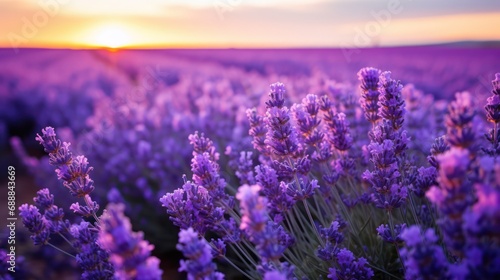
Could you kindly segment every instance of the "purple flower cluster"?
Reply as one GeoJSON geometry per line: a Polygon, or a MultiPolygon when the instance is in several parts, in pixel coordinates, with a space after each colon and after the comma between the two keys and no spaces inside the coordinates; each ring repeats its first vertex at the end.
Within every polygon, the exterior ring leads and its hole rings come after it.
{"type": "Polygon", "coordinates": [[[445,118],[445,122],[447,130],[446,137],[447,142],[451,145],[465,149],[471,149],[475,139],[475,134],[473,122],[476,113],[471,94],[467,92],[461,92],[456,94],[454,101],[450,103],[448,110],[449,112],[445,118]]]}
{"type": "Polygon", "coordinates": [[[378,234],[385,242],[398,245],[402,245],[403,241],[401,234],[406,228],[406,224],[396,225],[394,227],[394,234],[390,228],[390,226],[386,224],[382,224],[377,228],[377,232],[378,234]]]}
{"type": "Polygon", "coordinates": [[[236,197],[240,202],[240,206],[242,214],[240,227],[248,236],[250,241],[255,244],[260,257],[263,262],[277,262],[283,255],[285,249],[293,243],[288,236],[282,227],[278,225],[274,222],[269,220],[267,209],[267,199],[259,195],[260,185],[243,185],[238,190],[236,197]]]}
{"type": "Polygon", "coordinates": [[[341,249],[335,258],[337,258],[338,268],[334,267],[329,269],[328,278],[333,280],[350,279],[355,279],[364,280],[371,279],[374,275],[372,269],[368,267],[368,263],[366,259],[362,258],[356,259],[351,251],[345,249],[341,249]]]}
{"type": "Polygon", "coordinates": [[[159,268],[160,261],[158,258],[150,256],[154,247],[144,240],[142,232],[137,233],[132,231],[132,227],[128,218],[123,214],[124,208],[124,204],[111,204],[106,207],[106,210],[100,218],[100,224],[97,242],[102,249],[106,250],[109,254],[110,263],[114,266],[116,279],[127,279],[148,280],[161,279],[162,272],[159,268]]]}
{"type": "Polygon", "coordinates": [[[382,73],[379,78],[379,88],[381,93],[378,104],[379,106],[379,113],[380,117],[384,119],[389,120],[391,125],[394,130],[397,130],[402,127],[404,121],[405,107],[405,102],[403,99],[401,91],[402,91],[403,87],[400,82],[395,80],[391,78],[391,72],[387,71],[382,73]]]}
{"type": "Polygon", "coordinates": [[[19,207],[20,215],[22,217],[22,221],[25,227],[32,233],[31,238],[35,245],[41,245],[45,244],[49,241],[50,231],[49,226],[47,221],[43,215],[39,213],[39,209],[35,206],[26,204],[24,204],[19,207]]]}
{"type": "Polygon", "coordinates": [[[464,215],[464,220],[463,229],[466,235],[467,244],[466,247],[466,264],[468,265],[470,278],[477,279],[494,279],[500,277],[500,188],[500,181],[496,178],[494,185],[477,183],[474,187],[478,200],[464,215]]]}
{"type": "MultiPolygon", "coordinates": [[[[250,82],[263,88],[260,78],[241,85],[239,80],[189,78],[166,94],[147,91],[137,103],[124,105],[108,114],[101,109],[87,122],[95,129],[112,125],[99,141],[97,130],[89,149],[91,162],[99,161],[94,172],[86,156],[73,156],[70,145],[57,139],[54,128],[48,127],[36,138],[49,154],[49,161],[56,169],[56,176],[72,195],[82,200],[68,207],[82,220],[71,224],[47,189],[39,191],[34,205],[21,205],[21,216],[35,244],[51,244],[56,234],[75,247],[68,250],[82,269],[82,278],[157,279],[161,277],[158,258],[152,256],[153,245],[144,240],[142,232],[133,232],[131,227],[167,235],[170,231],[154,222],[161,206],[165,207],[170,220],[181,229],[177,247],[184,255],[179,271],[186,272],[188,279],[223,279],[214,261],[220,262],[219,270],[251,279],[361,279],[397,277],[409,279],[495,279],[499,277],[498,228],[500,167],[497,162],[499,76],[493,82],[493,96],[487,100],[485,121],[475,117],[476,106],[468,93],[459,93],[444,115],[442,101],[431,99],[415,86],[404,87],[388,73],[372,68],[363,68],[358,73],[362,91],[358,92],[349,84],[331,81],[319,76],[305,83],[301,78],[287,82],[271,84],[265,110],[248,109],[244,118],[244,106],[255,106],[263,91],[248,90],[250,82]],[[484,148],[474,132],[488,121],[494,125],[486,137],[491,147],[484,148]],[[106,194],[111,203],[99,218],[97,201],[102,203],[106,194]],[[168,95],[184,92],[189,97],[176,99],[168,95]],[[308,91],[315,93],[300,97],[294,93],[308,91]],[[96,188],[90,174],[97,175],[96,184],[104,187],[96,188]],[[447,133],[432,144],[429,139],[443,134],[447,133]],[[424,161],[429,147],[432,154],[424,161]],[[182,186],[171,192],[172,186],[182,186]]],[[[167,246],[157,239],[151,242],[161,255],[167,246]]],[[[129,73],[140,81],[140,73],[129,73]]]]}
{"type": "Polygon", "coordinates": [[[99,246],[97,242],[98,236],[98,229],[93,226],[88,222],[83,221],[79,224],[75,224],[71,226],[70,233],[75,240],[72,245],[78,250],[78,254],[76,256],[76,261],[83,271],[80,279],[112,279],[115,271],[113,264],[109,260],[109,253],[99,246]]]}
{"type": "Polygon", "coordinates": [[[487,103],[484,107],[486,111],[486,117],[487,121],[493,123],[493,128],[489,130],[486,136],[487,140],[492,144],[492,147],[482,149],[488,154],[497,156],[500,155],[500,141],[499,136],[500,134],[498,125],[500,122],[500,73],[497,73],[494,80],[492,82],[493,87],[492,91],[493,95],[487,98],[487,103]]]}
{"type": "Polygon", "coordinates": [[[200,239],[197,232],[190,228],[186,229],[182,229],[179,234],[179,244],[177,245],[177,249],[182,252],[187,260],[181,260],[179,271],[183,271],[187,272],[189,280],[205,279],[208,280],[221,280],[225,278],[222,273],[216,271],[216,266],[212,261],[213,257],[211,247],[204,239],[200,239]]]}
{"type": "MultiPolygon", "coordinates": [[[[438,238],[433,229],[428,229],[423,232],[418,226],[411,226],[401,232],[400,237],[405,243],[405,247],[400,250],[400,253],[404,261],[404,266],[406,270],[405,277],[410,280],[425,279],[432,276],[432,279],[450,279],[448,270],[450,269],[446,256],[442,249],[438,244],[438,238]]],[[[452,278],[456,280],[460,278],[452,278]]]]}
{"type": "Polygon", "coordinates": [[[376,123],[380,118],[379,114],[379,78],[381,71],[375,68],[371,67],[367,67],[361,69],[358,73],[358,78],[361,82],[361,89],[363,90],[362,97],[360,100],[361,106],[364,110],[366,119],[372,123],[376,123]]]}
{"type": "Polygon", "coordinates": [[[90,178],[89,174],[93,168],[88,166],[88,160],[83,156],[78,156],[74,159],[69,149],[70,143],[62,142],[56,138],[55,130],[51,127],[48,127],[42,130],[42,135],[37,134],[36,140],[43,146],[45,151],[49,154],[49,162],[56,167],[56,172],[59,180],[63,181],[65,187],[69,189],[70,193],[74,196],[79,197],[84,197],[89,194],[94,190],[93,182],[90,178]]]}

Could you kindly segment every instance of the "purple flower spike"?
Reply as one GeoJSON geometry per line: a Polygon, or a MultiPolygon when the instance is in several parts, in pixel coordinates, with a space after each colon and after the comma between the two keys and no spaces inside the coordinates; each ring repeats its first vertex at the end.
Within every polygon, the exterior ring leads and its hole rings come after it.
{"type": "Polygon", "coordinates": [[[271,107],[282,108],[284,105],[284,96],[286,92],[285,87],[283,83],[277,82],[278,83],[271,84],[270,87],[269,97],[270,99],[266,103],[267,108],[273,108],[271,107]]]}
{"type": "Polygon", "coordinates": [[[341,249],[337,255],[338,268],[330,268],[329,271],[328,278],[335,280],[348,279],[355,279],[362,280],[371,279],[374,275],[372,269],[368,267],[368,261],[364,258],[360,258],[356,260],[353,253],[347,249],[341,249]]]}
{"type": "Polygon", "coordinates": [[[218,164],[210,160],[210,154],[206,153],[198,154],[194,156],[191,162],[191,168],[193,172],[193,180],[195,184],[205,187],[209,191],[211,196],[215,198],[221,198],[225,197],[224,188],[225,190],[226,183],[224,179],[220,177],[219,173],[219,168],[218,164]]]}
{"type": "Polygon", "coordinates": [[[349,149],[353,144],[353,140],[350,134],[349,127],[349,123],[346,119],[345,113],[340,113],[336,114],[330,109],[324,119],[329,129],[330,134],[328,139],[337,150],[341,151],[345,151],[349,149]]]}
{"type": "Polygon", "coordinates": [[[371,67],[366,67],[364,68],[363,68],[357,73],[358,79],[361,83],[361,88],[366,91],[371,90],[377,90],[379,85],[379,77],[381,73],[382,72],[378,69],[371,67]]]}
{"type": "Polygon", "coordinates": [[[56,138],[56,134],[54,128],[50,127],[46,127],[45,129],[42,129],[42,135],[37,134],[36,140],[43,146],[45,151],[49,154],[49,163],[54,166],[58,167],[62,165],[69,165],[72,160],[72,155],[69,149],[70,144],[65,142],[63,143],[58,139],[56,138]]]}
{"type": "Polygon", "coordinates": [[[415,183],[413,188],[413,192],[419,197],[424,197],[428,189],[436,183],[437,172],[436,168],[431,166],[426,168],[421,166],[418,170],[418,176],[415,183]]]}
{"type": "Polygon", "coordinates": [[[187,260],[181,260],[179,271],[184,271],[188,273],[188,280],[194,280],[202,279],[211,280],[221,280],[225,278],[222,273],[216,271],[216,266],[212,261],[212,255],[211,248],[207,241],[199,238],[198,233],[191,228],[186,229],[182,229],[179,234],[179,242],[176,248],[183,253],[187,260]]]}
{"type": "Polygon", "coordinates": [[[441,187],[451,190],[461,186],[466,178],[470,163],[470,152],[467,150],[454,147],[442,154],[437,156],[438,161],[440,166],[438,179],[437,179],[441,187]]]}
{"type": "Polygon", "coordinates": [[[496,124],[500,122],[500,95],[492,95],[494,96],[490,96],[487,100],[487,104],[485,107],[487,120],[496,124]]]}
{"type": "Polygon", "coordinates": [[[264,117],[257,115],[257,112],[255,108],[252,109],[248,109],[246,112],[250,125],[249,135],[253,137],[252,143],[254,148],[263,154],[267,154],[267,148],[265,142],[267,131],[264,121],[264,117]]]}
{"type": "Polygon", "coordinates": [[[210,156],[210,160],[213,161],[217,161],[219,158],[219,153],[216,152],[216,149],[213,142],[209,138],[205,137],[203,133],[202,132],[201,137],[197,131],[193,134],[190,134],[188,138],[190,143],[193,147],[193,157],[200,154],[206,153],[210,156]]]}
{"type": "Polygon", "coordinates": [[[33,234],[30,236],[33,241],[35,245],[41,245],[46,244],[49,240],[50,231],[46,219],[39,212],[38,208],[32,205],[24,204],[19,207],[20,215],[22,217],[22,221],[25,227],[33,234]]]}
{"type": "Polygon", "coordinates": [[[438,168],[439,164],[436,158],[436,156],[445,152],[450,148],[445,139],[445,136],[442,136],[435,139],[433,144],[432,144],[430,152],[431,152],[431,155],[427,158],[429,163],[433,166],[433,167],[438,168]]]}
{"type": "Polygon", "coordinates": [[[274,154],[282,157],[291,156],[298,149],[296,132],[294,130],[292,126],[289,112],[288,108],[284,107],[280,108],[276,107],[270,107],[267,112],[265,118],[268,128],[265,143],[272,152],[274,154]]]}
{"type": "Polygon", "coordinates": [[[99,204],[91,199],[89,195],[85,196],[87,201],[88,201],[89,205],[80,205],[78,202],[74,203],[70,206],[70,210],[79,215],[85,217],[89,217],[91,216],[98,211],[99,207],[99,204]]]}
{"type": "Polygon", "coordinates": [[[259,192],[261,188],[259,185],[242,185],[238,190],[236,197],[240,202],[241,212],[242,210],[242,216],[240,228],[243,230],[246,230],[250,232],[258,232],[262,231],[265,226],[268,220],[267,215],[267,211],[266,207],[268,200],[264,197],[259,196],[259,192]]]}
{"type": "Polygon", "coordinates": [[[56,138],[56,134],[54,128],[50,127],[46,127],[45,129],[42,129],[42,135],[37,134],[36,140],[44,147],[44,151],[50,154],[57,152],[60,148],[61,148],[62,144],[60,140],[56,138]]]}
{"type": "Polygon", "coordinates": [[[260,186],[256,185],[243,185],[238,190],[236,197],[240,202],[240,206],[242,214],[240,228],[244,230],[251,242],[255,244],[260,257],[264,261],[278,261],[282,256],[286,248],[295,242],[285,231],[281,226],[269,220],[267,212],[267,198],[259,196],[260,186]]]}
{"type": "Polygon", "coordinates": [[[226,254],[226,244],[222,239],[218,239],[216,240],[212,239],[211,242],[213,244],[212,255],[216,258],[223,258],[226,254]]]}
{"type": "Polygon", "coordinates": [[[70,230],[71,235],[75,238],[74,246],[79,252],[76,256],[76,260],[83,272],[80,279],[111,279],[114,274],[114,267],[109,261],[109,254],[97,244],[98,230],[87,222],[82,221],[79,225],[73,225],[70,230]]]}
{"type": "Polygon", "coordinates": [[[428,229],[423,233],[418,226],[411,226],[403,231],[400,236],[406,244],[404,248],[400,249],[400,253],[404,261],[404,265],[406,269],[405,279],[415,280],[419,279],[423,279],[422,276],[431,276],[435,279],[449,279],[448,274],[449,265],[442,249],[437,243],[438,239],[433,229],[428,229]]]}
{"type": "Polygon", "coordinates": [[[33,199],[37,207],[38,207],[44,210],[50,208],[54,203],[54,197],[49,191],[47,188],[43,188],[45,189],[42,189],[37,192],[37,196],[33,199]]]}
{"type": "Polygon", "coordinates": [[[500,275],[500,191],[498,186],[491,186],[487,184],[477,183],[474,186],[478,200],[464,215],[464,221],[463,228],[466,234],[467,242],[466,255],[471,279],[497,279],[500,275]]]}
{"type": "Polygon", "coordinates": [[[161,279],[162,271],[159,267],[160,262],[158,258],[150,256],[154,246],[143,240],[143,232],[133,232],[130,221],[124,214],[124,204],[108,204],[106,211],[100,218],[100,225],[98,241],[99,246],[111,254],[109,258],[115,269],[115,277],[118,279],[148,279],[152,280],[157,279],[161,279]]]}
{"type": "Polygon", "coordinates": [[[500,95],[500,73],[496,73],[495,76],[495,78],[496,79],[492,80],[492,84],[493,88],[492,93],[495,95],[500,95]]]}
{"type": "Polygon", "coordinates": [[[362,96],[360,100],[361,106],[364,111],[366,119],[372,123],[375,123],[381,117],[378,115],[379,107],[378,103],[380,94],[378,89],[379,85],[379,78],[381,71],[375,68],[370,67],[366,67],[361,69],[358,73],[358,78],[361,82],[362,96]]]}
{"type": "Polygon", "coordinates": [[[403,87],[400,82],[395,80],[391,78],[391,72],[387,71],[380,74],[379,84],[379,88],[381,93],[378,104],[379,106],[379,115],[383,118],[389,120],[394,130],[397,130],[402,127],[404,121],[405,107],[405,102],[401,92],[403,87]]]}
{"type": "Polygon", "coordinates": [[[462,230],[463,216],[464,211],[473,204],[474,200],[473,191],[472,187],[468,180],[467,175],[469,172],[471,162],[469,157],[470,155],[469,150],[453,147],[448,151],[438,156],[437,157],[440,167],[437,179],[439,186],[434,186],[429,189],[426,194],[427,198],[436,205],[438,210],[442,215],[438,222],[441,227],[446,245],[456,256],[462,256],[465,243],[465,237],[462,230]]]}
{"type": "Polygon", "coordinates": [[[448,107],[449,112],[445,118],[445,122],[447,130],[446,139],[450,145],[465,148],[469,148],[473,143],[475,139],[475,133],[472,121],[473,121],[476,112],[473,105],[472,96],[468,92],[456,93],[455,100],[448,107]]]}
{"type": "MultiPolygon", "coordinates": [[[[295,122],[297,126],[301,142],[311,146],[317,145],[323,138],[323,134],[316,128],[319,126],[320,122],[316,115],[312,115],[306,110],[306,105],[302,104],[294,104],[291,109],[294,117],[295,122]]],[[[318,107],[317,104],[309,104],[312,108],[313,113],[317,114],[318,107]]]]}
{"type": "Polygon", "coordinates": [[[90,178],[89,174],[94,168],[90,167],[86,157],[82,156],[73,157],[69,149],[70,143],[62,143],[56,136],[55,130],[51,127],[48,127],[42,130],[42,135],[37,134],[36,140],[44,146],[45,151],[49,153],[49,163],[56,167],[57,178],[62,181],[64,186],[68,189],[73,196],[80,197],[84,197],[89,194],[94,190],[93,182],[90,178]]]}
{"type": "Polygon", "coordinates": [[[384,241],[392,244],[396,244],[400,245],[404,242],[403,241],[400,235],[402,231],[406,229],[406,224],[398,224],[394,226],[394,232],[393,234],[388,224],[382,224],[376,229],[378,234],[384,241]]]}

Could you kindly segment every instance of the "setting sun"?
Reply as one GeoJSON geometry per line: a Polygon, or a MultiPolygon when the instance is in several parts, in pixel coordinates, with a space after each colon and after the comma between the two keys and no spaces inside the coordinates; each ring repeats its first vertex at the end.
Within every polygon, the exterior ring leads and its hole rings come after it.
{"type": "Polygon", "coordinates": [[[132,43],[131,36],[127,29],[125,27],[118,25],[106,25],[97,28],[89,37],[88,40],[89,44],[100,47],[117,48],[128,46],[132,43]]]}

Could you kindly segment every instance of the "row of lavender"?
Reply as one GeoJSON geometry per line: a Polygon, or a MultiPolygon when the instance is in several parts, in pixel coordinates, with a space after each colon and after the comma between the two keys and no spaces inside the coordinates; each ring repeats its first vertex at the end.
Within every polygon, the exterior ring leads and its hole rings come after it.
{"type": "MultiPolygon", "coordinates": [[[[417,278],[421,275],[443,273],[442,277],[457,278],[494,277],[498,261],[498,219],[495,207],[499,182],[494,176],[494,160],[498,152],[498,76],[494,83],[494,95],[488,99],[487,120],[495,124],[487,136],[490,146],[480,139],[472,127],[481,127],[481,121],[475,117],[470,95],[462,92],[450,106],[445,120],[446,136],[437,140],[432,147],[429,166],[424,161],[432,136],[440,135],[442,112],[431,105],[432,100],[410,86],[404,88],[387,73],[367,67],[359,72],[362,85],[361,111],[352,92],[336,87],[334,97],[309,95],[300,103],[287,108],[283,84],[272,84],[265,117],[253,109],[247,111],[255,151],[244,150],[241,132],[233,136],[236,141],[226,152],[230,167],[226,172],[233,176],[226,181],[218,163],[220,156],[212,141],[202,135],[194,134],[189,138],[194,149],[191,167],[192,181],[185,179],[183,187],[160,199],[174,223],[182,228],[178,248],[191,260],[181,263],[181,269],[186,270],[191,277],[222,277],[211,262],[213,255],[249,277],[317,278],[320,274],[335,279],[352,279],[404,275],[408,278],[417,278]],[[433,231],[438,232],[447,246],[444,251],[437,245],[440,239],[433,231]],[[219,238],[207,242],[199,237],[215,235],[219,238]],[[433,257],[435,267],[423,267],[433,257]],[[424,242],[432,243],[430,247],[419,246],[424,242]],[[433,205],[423,196],[426,192],[433,205]],[[231,196],[236,193],[239,203],[231,196]]],[[[143,266],[124,269],[129,274],[156,277],[160,275],[157,260],[149,256],[150,247],[131,231],[129,221],[122,215],[123,207],[110,204],[107,216],[97,217],[97,204],[88,196],[93,189],[85,157],[71,157],[67,145],[55,139],[53,129],[46,129],[39,140],[51,155],[50,162],[56,166],[59,179],[78,197],[83,197],[87,206],[73,204],[70,209],[83,216],[94,216],[94,224],[82,223],[71,226],[64,221],[60,209],[51,202],[37,205],[46,212],[42,215],[32,206],[23,206],[22,213],[37,242],[48,243],[48,233],[69,234],[77,239],[90,228],[86,241],[76,242],[77,258],[86,276],[109,276],[114,268],[119,276],[123,257],[135,251],[143,266]],[[96,258],[82,244],[100,247],[103,253],[96,258]],[[131,236],[117,249],[113,243],[113,236],[131,236]],[[107,258],[109,253],[110,266],[92,265],[84,256],[98,262],[107,258]]],[[[143,172],[159,173],[150,164],[152,147],[145,141],[138,141],[138,155],[148,162],[143,172]]],[[[159,187],[157,193],[151,193],[151,183],[137,183],[136,192],[151,200],[166,189],[159,187]]],[[[125,202],[123,195],[129,188],[116,188],[108,195],[111,202],[125,202]]],[[[137,131],[147,133],[154,131],[155,123],[147,119],[137,131]]],[[[51,197],[45,190],[39,193],[38,202],[51,197]]],[[[124,122],[142,118],[135,116],[122,118],[124,122]]],[[[126,172],[135,172],[138,166],[131,166],[126,172]]],[[[179,161],[174,160],[165,165],[178,165],[179,161]]],[[[174,140],[170,147],[180,146],[174,140]]],[[[208,116],[217,116],[213,111],[208,116]]]]}

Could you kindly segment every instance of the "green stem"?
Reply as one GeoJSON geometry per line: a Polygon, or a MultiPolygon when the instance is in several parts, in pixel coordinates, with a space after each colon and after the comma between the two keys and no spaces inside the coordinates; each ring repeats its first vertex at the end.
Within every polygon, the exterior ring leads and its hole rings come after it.
{"type": "Polygon", "coordinates": [[[61,249],[54,245],[49,242],[47,244],[57,250],[71,257],[76,258],[75,256],[67,252],[62,249],[61,249]]]}

